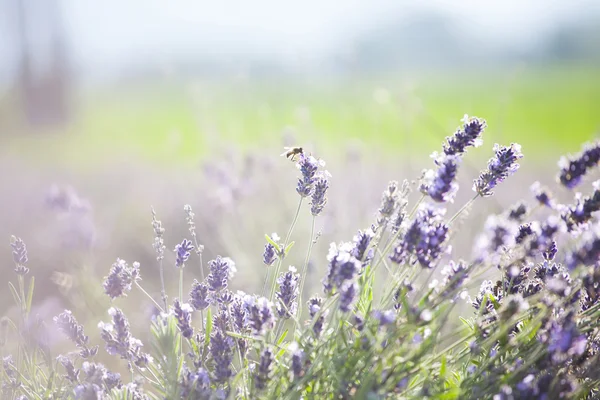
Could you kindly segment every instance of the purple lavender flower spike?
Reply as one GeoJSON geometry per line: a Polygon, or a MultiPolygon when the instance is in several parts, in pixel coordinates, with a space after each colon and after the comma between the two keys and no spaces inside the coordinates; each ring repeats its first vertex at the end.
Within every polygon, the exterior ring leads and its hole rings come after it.
{"type": "Polygon", "coordinates": [[[594,213],[600,210],[600,180],[594,183],[595,192],[590,196],[582,197],[579,193],[576,197],[576,204],[564,207],[561,214],[561,218],[565,221],[568,231],[570,232],[587,228],[587,224],[592,218],[594,213]]]}
{"type": "Polygon", "coordinates": [[[453,136],[447,138],[447,143],[443,145],[443,152],[447,155],[461,155],[466,151],[467,147],[473,146],[478,147],[482,143],[480,137],[487,126],[486,120],[475,117],[468,117],[466,114],[463,119],[463,124],[462,129],[458,129],[453,136]]]}
{"type": "Polygon", "coordinates": [[[260,391],[265,389],[267,385],[270,378],[271,366],[274,360],[274,355],[272,350],[267,346],[261,353],[259,364],[256,373],[254,382],[256,389],[260,391]]]}
{"type": "Polygon", "coordinates": [[[233,349],[234,343],[233,339],[220,330],[216,330],[213,334],[210,341],[210,351],[214,364],[214,378],[216,381],[221,383],[226,381],[231,377],[232,373],[231,367],[233,358],[233,349]]]}
{"type": "Polygon", "coordinates": [[[493,195],[493,189],[501,182],[505,180],[510,175],[514,173],[519,167],[518,160],[522,158],[521,145],[514,143],[509,146],[501,146],[497,143],[494,147],[495,156],[489,160],[487,169],[480,174],[479,178],[474,181],[473,190],[483,197],[487,197],[493,195]]]}
{"type": "Polygon", "coordinates": [[[24,276],[29,272],[29,268],[25,267],[28,260],[27,251],[26,246],[23,240],[12,235],[11,240],[11,245],[14,263],[15,263],[15,272],[19,275],[24,276]]]}
{"type": "Polygon", "coordinates": [[[535,181],[531,186],[531,190],[536,200],[542,205],[551,209],[555,208],[555,204],[552,193],[545,187],[543,187],[539,182],[535,181]]]}
{"type": "Polygon", "coordinates": [[[301,153],[296,167],[300,170],[302,176],[303,177],[299,178],[296,190],[298,194],[302,197],[306,197],[310,196],[312,192],[316,174],[319,166],[319,161],[314,157],[301,153]]]}
{"type": "Polygon", "coordinates": [[[209,264],[210,273],[207,279],[209,287],[211,291],[217,292],[224,289],[228,287],[228,280],[232,275],[235,268],[232,260],[228,258],[224,258],[220,256],[216,256],[218,257],[214,260],[209,261],[208,266],[209,264]]]}
{"type": "Polygon", "coordinates": [[[195,310],[200,311],[208,308],[211,303],[209,297],[209,288],[207,284],[203,282],[199,282],[195,279],[194,279],[191,290],[189,294],[190,299],[189,302],[195,310]]]}
{"type": "Polygon", "coordinates": [[[69,310],[65,310],[53,319],[59,330],[77,346],[80,350],[79,354],[83,358],[89,358],[95,356],[97,352],[97,347],[88,348],[89,337],[84,334],[83,326],[79,324],[75,318],[69,310]]]}
{"type": "Polygon", "coordinates": [[[314,189],[312,193],[311,206],[311,212],[313,216],[317,216],[321,214],[327,202],[326,194],[329,187],[328,179],[324,176],[320,176],[315,179],[314,185],[314,189]]]}
{"type": "Polygon", "coordinates": [[[600,267],[600,231],[594,232],[586,232],[582,237],[580,242],[581,244],[573,251],[567,255],[566,264],[571,271],[580,265],[600,267]]]}
{"type": "Polygon", "coordinates": [[[380,207],[378,211],[378,218],[377,223],[381,225],[385,224],[391,218],[395,211],[397,207],[398,199],[398,181],[390,181],[387,188],[383,193],[380,207]]]}
{"type": "Polygon", "coordinates": [[[191,251],[193,251],[194,247],[191,241],[184,238],[181,243],[176,245],[175,249],[176,257],[176,268],[183,268],[190,255],[191,251]]]}
{"type": "Polygon", "coordinates": [[[363,266],[367,265],[369,261],[370,263],[369,255],[367,251],[372,240],[375,235],[371,229],[368,229],[364,231],[359,230],[357,234],[354,238],[354,246],[350,254],[360,261],[363,262],[363,266]]]}
{"type": "Polygon", "coordinates": [[[357,297],[359,289],[357,283],[354,281],[346,281],[340,288],[339,308],[343,312],[350,312],[352,309],[357,297]]]}
{"type": "Polygon", "coordinates": [[[562,185],[569,189],[572,189],[579,184],[588,170],[598,165],[600,161],[600,141],[593,143],[587,143],[583,146],[583,150],[575,156],[566,157],[562,157],[558,165],[561,170],[559,174],[559,180],[562,185]]]}
{"type": "Polygon", "coordinates": [[[291,352],[292,350],[291,364],[291,368],[294,378],[297,379],[303,376],[304,374],[305,353],[300,349],[299,349],[297,344],[293,343],[290,347],[291,352]]]}
{"type": "Polygon", "coordinates": [[[148,363],[152,361],[152,357],[145,353],[142,353],[141,349],[143,345],[141,341],[133,337],[130,332],[130,326],[126,317],[120,309],[112,307],[108,310],[108,314],[112,317],[112,323],[99,322],[98,327],[101,331],[101,337],[104,341],[106,351],[111,355],[118,355],[123,359],[135,364],[143,369],[148,363]]]}
{"type": "Polygon", "coordinates": [[[117,259],[115,263],[112,266],[108,276],[105,279],[103,285],[105,293],[112,299],[122,296],[127,296],[127,292],[131,290],[133,284],[141,280],[138,262],[134,262],[131,268],[123,259],[117,259]]]}
{"type": "Polygon", "coordinates": [[[272,309],[272,304],[267,298],[247,295],[244,298],[244,304],[246,311],[248,324],[254,335],[262,335],[268,330],[273,328],[275,324],[275,318],[272,309]]]}
{"type": "Polygon", "coordinates": [[[71,359],[65,356],[61,355],[57,356],[57,361],[61,363],[65,369],[67,373],[67,374],[63,376],[72,383],[76,383],[79,379],[79,375],[80,371],[76,369],[71,359]]]}
{"type": "Polygon", "coordinates": [[[263,263],[268,266],[271,266],[275,262],[277,257],[276,254],[276,250],[275,248],[272,244],[268,243],[265,246],[263,254],[263,263]]]}
{"type": "Polygon", "coordinates": [[[372,316],[379,322],[379,326],[382,327],[393,324],[396,320],[396,312],[393,310],[385,310],[383,311],[379,310],[375,310],[372,312],[372,316]]]}
{"type": "Polygon", "coordinates": [[[183,399],[207,399],[211,397],[210,378],[207,371],[202,368],[198,368],[195,372],[184,366],[181,379],[179,383],[180,393],[180,397],[183,399]]]}
{"type": "Polygon", "coordinates": [[[459,155],[444,155],[434,161],[439,166],[436,171],[430,170],[426,171],[423,177],[423,182],[421,186],[421,192],[429,196],[437,202],[453,202],[455,196],[458,190],[458,184],[456,180],[458,169],[461,159],[459,155]]]}
{"type": "Polygon", "coordinates": [[[333,294],[334,290],[340,288],[345,281],[352,280],[360,272],[362,265],[351,253],[353,249],[352,243],[343,243],[337,246],[332,242],[327,258],[329,262],[327,276],[322,280],[325,294],[333,294]]]}
{"type": "Polygon", "coordinates": [[[193,329],[191,325],[191,314],[193,310],[189,304],[185,303],[181,304],[179,299],[175,299],[173,305],[173,313],[176,318],[178,323],[178,327],[183,337],[190,339],[193,335],[193,329]]]}
{"type": "Polygon", "coordinates": [[[277,281],[279,285],[279,290],[275,295],[278,300],[276,308],[280,318],[284,319],[288,319],[295,315],[297,311],[297,305],[298,307],[297,299],[299,292],[299,285],[300,276],[294,267],[290,266],[289,271],[281,274],[277,281]]]}

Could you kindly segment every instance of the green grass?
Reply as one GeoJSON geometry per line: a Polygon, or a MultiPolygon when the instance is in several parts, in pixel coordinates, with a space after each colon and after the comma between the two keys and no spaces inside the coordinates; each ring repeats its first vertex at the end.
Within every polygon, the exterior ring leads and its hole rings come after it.
{"type": "Polygon", "coordinates": [[[79,165],[92,165],[106,157],[120,153],[157,162],[194,162],[217,144],[229,142],[244,146],[260,146],[274,140],[279,146],[280,134],[286,126],[295,126],[299,144],[309,141],[332,146],[343,144],[351,138],[384,148],[390,156],[430,150],[437,147],[446,135],[453,133],[464,113],[486,118],[488,122],[487,141],[520,142],[527,156],[542,157],[547,153],[576,151],[582,142],[593,138],[600,126],[600,115],[597,111],[600,100],[600,82],[597,69],[578,67],[556,67],[550,68],[524,67],[483,72],[421,73],[400,73],[374,78],[346,79],[308,84],[290,81],[269,83],[205,83],[196,90],[198,97],[193,97],[190,83],[175,82],[151,84],[141,88],[123,87],[82,95],[74,102],[76,117],[66,132],[20,136],[9,143],[7,149],[16,154],[32,155],[35,159],[79,165]],[[374,100],[374,92],[378,87],[389,91],[390,101],[385,105],[374,100]],[[298,117],[298,110],[303,107],[310,111],[310,124],[298,117]],[[173,140],[172,132],[178,132],[179,140],[173,140]]]}

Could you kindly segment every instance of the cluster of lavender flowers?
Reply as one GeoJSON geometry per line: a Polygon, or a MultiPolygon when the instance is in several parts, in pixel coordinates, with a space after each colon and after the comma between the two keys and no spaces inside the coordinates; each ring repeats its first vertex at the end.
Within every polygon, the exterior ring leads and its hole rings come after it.
{"type": "MultiPolygon", "coordinates": [[[[571,205],[558,204],[546,187],[534,183],[532,202],[520,201],[503,212],[487,218],[471,260],[452,260],[451,243],[458,217],[477,200],[483,202],[517,169],[522,155],[518,144],[494,145],[494,155],[474,183],[475,197],[449,218],[444,205],[456,197],[458,165],[469,147],[481,145],[486,122],[476,117],[465,117],[463,126],[444,142],[441,154],[433,154],[437,170],[425,172],[420,186],[422,197],[408,212],[409,183],[389,182],[371,227],[359,230],[352,240],[332,244],[322,264],[327,267],[321,295],[303,299],[303,285],[314,239],[312,232],[301,274],[293,267],[278,273],[291,247],[290,239],[298,211],[283,242],[275,233],[269,237],[256,267],[277,265],[275,273],[266,273],[262,293],[233,292],[236,266],[232,258],[217,256],[204,265],[190,205],[183,208],[193,241],[184,239],[174,246],[175,263],[166,267],[165,230],[153,211],[154,245],[160,272],[161,293],[152,295],[141,286],[142,265],[117,259],[104,279],[102,288],[110,301],[109,322],[96,322],[102,347],[92,345],[82,325],[68,309],[54,318],[55,326],[77,351],[50,357],[49,348],[40,344],[29,318],[32,281],[25,280],[30,272],[25,242],[15,237],[11,242],[19,289],[12,287],[21,317],[17,332],[17,357],[3,355],[1,382],[3,398],[99,399],[354,398],[431,398],[508,399],[597,398],[600,393],[600,225],[595,213],[600,209],[600,187],[595,183],[589,195],[576,194],[571,205]],[[117,303],[135,293],[147,297],[155,309],[148,327],[131,323],[117,303]],[[168,299],[165,281],[178,274],[180,295],[168,299]],[[474,310],[457,324],[457,306],[466,304],[474,310]],[[199,265],[198,278],[185,280],[194,271],[193,264],[199,265]],[[187,298],[183,298],[185,283],[191,281],[187,298]],[[484,272],[496,275],[480,283],[484,272]],[[105,355],[113,364],[98,362],[105,355]],[[471,284],[481,284],[474,294],[471,284]],[[433,275],[440,269],[440,281],[433,275]]],[[[313,218],[323,213],[330,176],[320,169],[324,163],[303,152],[296,163],[301,173],[296,189],[302,201],[308,197],[313,218]]],[[[559,182],[571,189],[599,162],[597,146],[586,145],[582,153],[560,164],[559,182]]],[[[6,346],[10,323],[0,321],[0,346],[6,346]]]]}

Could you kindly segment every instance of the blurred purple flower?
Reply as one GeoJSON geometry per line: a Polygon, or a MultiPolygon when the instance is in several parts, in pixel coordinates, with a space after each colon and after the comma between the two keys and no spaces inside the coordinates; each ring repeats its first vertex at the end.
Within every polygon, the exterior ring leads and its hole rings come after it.
{"type": "Polygon", "coordinates": [[[256,372],[254,381],[256,389],[260,391],[266,388],[268,382],[270,378],[271,366],[274,360],[274,355],[272,350],[267,346],[261,353],[259,363],[256,372]]]}
{"type": "Polygon", "coordinates": [[[176,268],[183,268],[190,255],[190,253],[194,248],[191,241],[187,240],[188,239],[184,239],[181,243],[176,245],[175,249],[176,257],[176,268]]]}
{"type": "Polygon", "coordinates": [[[329,187],[329,183],[327,178],[323,176],[320,176],[315,179],[314,185],[314,189],[312,193],[311,204],[311,212],[313,216],[317,216],[321,214],[327,202],[326,194],[329,187]]]}
{"type": "Polygon", "coordinates": [[[26,263],[28,262],[28,258],[26,246],[23,240],[12,235],[11,240],[11,245],[14,263],[15,263],[15,272],[19,275],[24,276],[29,272],[29,268],[26,267],[26,263]]]}
{"type": "Polygon", "coordinates": [[[209,294],[209,286],[203,282],[198,282],[195,278],[194,280],[189,295],[189,302],[194,309],[198,311],[204,310],[209,307],[210,303],[209,294]]]}
{"type": "Polygon", "coordinates": [[[108,276],[104,280],[103,285],[105,293],[112,299],[122,296],[127,296],[127,292],[131,290],[133,284],[138,282],[141,278],[139,269],[140,265],[138,262],[134,262],[131,268],[123,259],[117,259],[115,263],[112,266],[108,276]]]}
{"type": "Polygon", "coordinates": [[[563,157],[559,161],[558,165],[561,170],[559,174],[559,180],[561,184],[569,189],[572,189],[579,184],[588,170],[598,165],[600,161],[600,142],[593,143],[585,143],[582,151],[575,156],[563,157]]]}
{"type": "Polygon", "coordinates": [[[421,186],[421,192],[429,196],[437,202],[453,202],[455,196],[458,190],[458,184],[456,178],[461,158],[456,155],[445,155],[435,160],[435,162],[438,166],[437,171],[427,170],[424,174],[421,186]]]}
{"type": "Polygon", "coordinates": [[[267,243],[264,248],[263,257],[263,263],[268,266],[271,266],[275,262],[277,257],[276,254],[276,250],[274,246],[270,243],[267,243]]]}
{"type": "Polygon", "coordinates": [[[480,174],[479,178],[474,181],[473,190],[483,197],[491,196],[495,187],[516,171],[519,167],[518,160],[522,158],[521,145],[514,143],[509,146],[501,146],[497,143],[494,147],[495,156],[489,160],[487,169],[480,174]]]}
{"type": "Polygon", "coordinates": [[[281,274],[277,281],[279,288],[275,295],[278,301],[276,307],[279,317],[285,319],[289,319],[296,314],[298,305],[297,300],[299,292],[299,285],[300,275],[297,273],[295,268],[290,266],[289,271],[281,274]]]}
{"type": "Polygon", "coordinates": [[[175,299],[173,303],[172,312],[176,319],[177,319],[178,327],[183,337],[190,339],[193,335],[193,329],[191,325],[191,314],[193,311],[192,307],[186,303],[180,303],[179,299],[175,299]]]}

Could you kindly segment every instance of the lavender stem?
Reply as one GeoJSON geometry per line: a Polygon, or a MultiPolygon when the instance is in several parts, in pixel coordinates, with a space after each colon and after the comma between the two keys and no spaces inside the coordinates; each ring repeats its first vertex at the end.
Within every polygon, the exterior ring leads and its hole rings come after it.
{"type": "Polygon", "coordinates": [[[154,299],[138,282],[135,282],[136,286],[148,297],[157,308],[159,310],[162,312],[164,312],[164,310],[154,299]]]}
{"type": "Polygon", "coordinates": [[[302,305],[303,303],[302,298],[304,286],[307,276],[308,265],[310,258],[310,256],[314,242],[314,230],[315,226],[316,216],[313,216],[312,220],[310,236],[310,240],[305,261],[301,274],[299,294],[298,295],[299,298],[298,303],[298,311],[297,315],[300,320],[302,313],[302,305]]]}
{"type": "Polygon", "coordinates": [[[456,214],[448,221],[448,225],[452,224],[452,222],[466,210],[480,195],[478,192],[474,197],[469,200],[456,214]]]}

